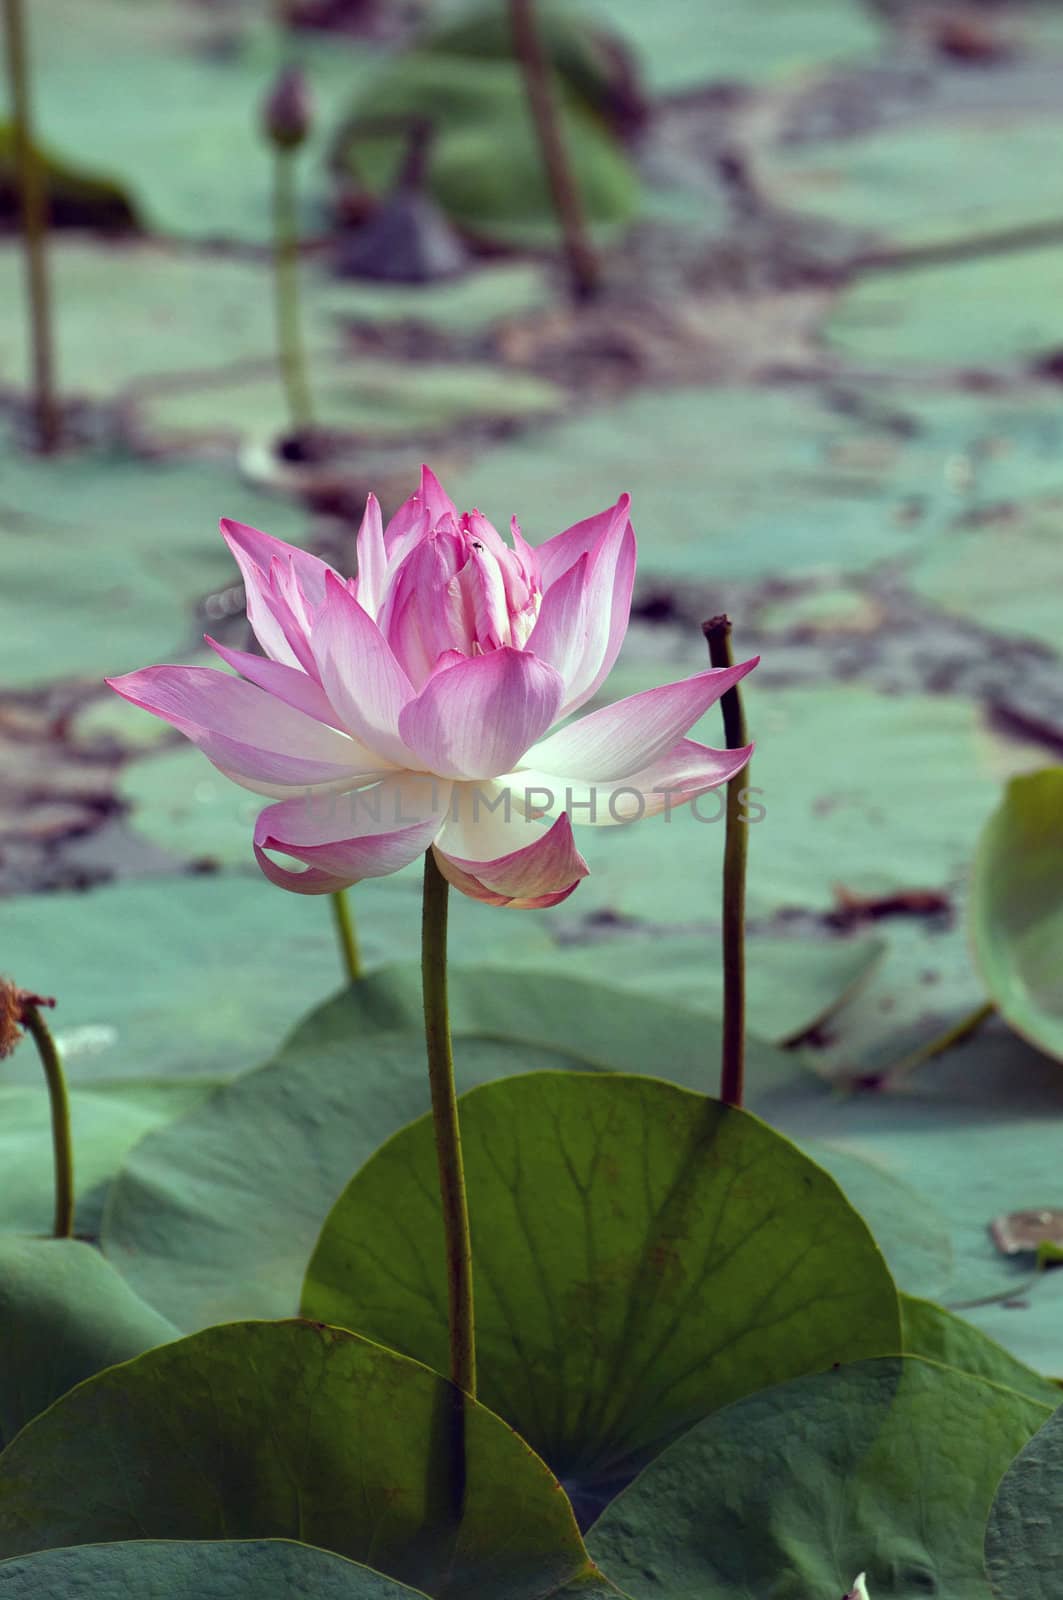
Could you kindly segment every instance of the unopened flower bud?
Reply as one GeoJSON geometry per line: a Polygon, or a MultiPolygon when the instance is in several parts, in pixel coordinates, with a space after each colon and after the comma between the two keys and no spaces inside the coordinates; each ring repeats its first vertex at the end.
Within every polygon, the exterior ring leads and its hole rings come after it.
{"type": "Polygon", "coordinates": [[[264,102],[263,119],[266,134],[277,147],[293,150],[301,144],[309,132],[313,110],[311,93],[305,76],[299,67],[289,66],[280,72],[264,102]]]}
{"type": "Polygon", "coordinates": [[[852,1588],[842,1600],[869,1600],[865,1574],[861,1573],[857,1577],[852,1588]]]}

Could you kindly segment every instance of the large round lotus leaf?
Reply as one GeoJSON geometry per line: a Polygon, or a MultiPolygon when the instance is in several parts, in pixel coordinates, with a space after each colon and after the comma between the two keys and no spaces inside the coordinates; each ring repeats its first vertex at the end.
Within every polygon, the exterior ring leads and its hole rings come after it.
{"type": "MultiPolygon", "coordinates": [[[[392,1134],[428,1109],[430,1102],[423,1033],[362,1035],[352,1029],[336,1040],[336,1050],[290,1053],[226,1085],[195,1111],[174,1124],[167,1137],[147,1137],[129,1153],[110,1193],[103,1225],[103,1249],[138,1292],[187,1331],[242,1316],[287,1316],[297,1309],[306,1264],[327,1215],[353,1173],[392,1134]]],[[[550,1049],[464,1037],[456,1048],[458,1083],[463,1089],[528,1069],[577,1069],[585,1064],[550,1049]]]]}
{"type": "Polygon", "coordinates": [[[923,550],[932,534],[951,525],[958,513],[1061,486],[1059,455],[1050,442],[1061,433],[1058,407],[1043,394],[1017,401],[902,401],[853,388],[846,406],[830,404],[822,390],[721,387],[636,393],[491,449],[447,482],[458,504],[477,504],[502,527],[515,511],[527,536],[535,543],[597,510],[624,489],[631,492],[642,576],[714,582],[859,570],[923,550]],[[955,463],[969,453],[977,454],[977,471],[956,482],[955,463]],[[989,432],[998,448],[978,448],[989,432]]]}
{"type": "Polygon", "coordinates": [[[975,859],[970,902],[970,929],[977,960],[990,996],[1010,1025],[1044,1051],[1063,1061],[1063,872],[1063,766],[1012,779],[1001,805],[987,823],[975,859]]]}
{"type": "Polygon", "coordinates": [[[983,1530],[994,1487],[1006,1465],[1049,1414],[1047,1407],[976,1378],[911,1356],[857,1363],[763,1391],[707,1419],[680,1439],[609,1506],[588,1537],[590,1549],[608,1576],[638,1600],[665,1595],[670,1600],[802,1600],[846,1594],[857,1573],[865,1570],[869,1595],[897,1600],[924,1600],[927,1595],[989,1600],[982,1559],[983,1530]]]}
{"type": "Polygon", "coordinates": [[[360,1561],[432,1595],[532,1600],[592,1572],[568,1502],[541,1461],[497,1417],[415,1362],[335,1328],[294,1322],[233,1324],[205,1331],[96,1376],[37,1419],[0,1458],[0,1555],[19,1555],[46,1548],[138,1538],[219,1539],[297,1538],[360,1561]],[[453,1468],[456,1427],[464,1432],[464,1500],[457,1507],[453,1468]]]}
{"type": "MultiPolygon", "coordinates": [[[[138,227],[135,208],[121,186],[103,174],[85,169],[37,143],[37,162],[43,173],[48,197],[49,221],[53,227],[87,227],[108,231],[120,232],[138,227]]],[[[18,215],[20,201],[20,187],[16,162],[14,133],[10,123],[0,121],[0,219],[18,215]]]]}
{"type": "Polygon", "coordinates": [[[270,240],[271,160],[261,130],[261,101],[284,59],[299,59],[311,80],[317,112],[300,160],[303,225],[317,226],[325,187],[320,158],[335,115],[359,84],[378,70],[379,53],[348,33],[299,32],[281,38],[261,4],[191,8],[177,0],[130,5],[129,0],[35,0],[29,24],[37,120],[48,139],[89,166],[114,174],[130,188],[149,227],[180,236],[264,244],[270,240]]]}
{"type": "MultiPolygon", "coordinates": [[[[95,1236],[99,1230],[106,1190],[127,1151],[147,1132],[195,1106],[215,1084],[213,1080],[179,1079],[149,1079],[89,1084],[71,1089],[69,1097],[75,1157],[76,1229],[79,1234],[95,1236]]],[[[53,1159],[49,1101],[42,1082],[38,1084],[5,1084],[0,1087],[0,1230],[32,1234],[49,1232],[54,1214],[53,1159]]],[[[32,1045],[23,1047],[31,1055],[32,1045]]]]}
{"type": "MultiPolygon", "coordinates": [[[[541,1073],[488,1084],[463,1096],[460,1105],[474,1257],[479,1394],[536,1448],[564,1480],[584,1490],[623,1480],[696,1419],[750,1391],[797,1374],[899,1347],[897,1293],[867,1228],[826,1173],[756,1118],[653,1078],[541,1073]]],[[[356,1175],[332,1210],[306,1273],[303,1314],[350,1327],[445,1370],[448,1357],[446,1281],[432,1118],[424,1118],[394,1136],[356,1175]]]]}
{"type": "MultiPolygon", "coordinates": [[[[995,1246],[989,1230],[993,1220],[1012,1212],[1062,1205],[1059,1152],[1063,1136],[1063,1077],[1058,1064],[1031,1048],[1002,1024],[989,1023],[972,1039],[923,1066],[896,1092],[836,1094],[808,1076],[760,1096],[756,1111],[799,1142],[822,1138],[865,1157],[920,1192],[951,1227],[954,1267],[946,1302],[1022,1361],[1052,1376],[1063,1376],[1060,1333],[1063,1315],[1063,1272],[1047,1271],[1033,1282],[1034,1256],[1004,1257],[995,1246]]],[[[880,1025],[889,1027],[890,1012],[884,1011],[880,1025]]]]}
{"type": "Polygon", "coordinates": [[[1063,1520],[1060,1513],[1063,1502],[1063,1415],[1057,1413],[1034,1435],[1004,1474],[993,1502],[986,1531],[985,1560],[994,1600],[1055,1600],[1059,1587],[1059,1575],[1063,1567],[1063,1520]]]}
{"type": "Polygon", "coordinates": [[[1009,1388],[1053,1409],[1063,1401],[1063,1389],[1020,1361],[970,1323],[930,1301],[903,1292],[900,1298],[905,1352],[923,1357],[1009,1388]]]}
{"type": "Polygon", "coordinates": [[[970,620],[977,626],[1017,638],[1036,640],[1056,651],[1063,636],[1056,590],[1063,567],[1060,551],[1063,497],[1010,506],[998,519],[985,518],[934,543],[914,561],[906,576],[912,588],[944,611],[970,620]]]}
{"type": "MultiPolygon", "coordinates": [[[[472,234],[509,245],[540,246],[558,243],[559,229],[539,142],[531,119],[522,74],[515,62],[416,52],[393,60],[360,95],[333,148],[333,164],[345,177],[378,194],[392,188],[408,145],[408,133],[394,131],[395,118],[422,119],[430,106],[435,133],[428,160],[426,185],[453,222],[472,234]]],[[[610,232],[631,219],[638,205],[639,185],[632,165],[603,125],[572,96],[559,88],[557,100],[566,147],[588,222],[599,232],[610,232]]]]}
{"type": "Polygon", "coordinates": [[[145,1304],[92,1246],[73,1240],[30,1239],[0,1235],[0,1410],[0,1447],[6,1445],[24,1425],[83,1379],[176,1337],[177,1330],[153,1309],[145,1304]]]}
{"type": "MultiPolygon", "coordinates": [[[[409,363],[348,357],[335,358],[322,354],[310,361],[309,378],[316,417],[328,428],[374,440],[401,441],[448,432],[478,420],[500,424],[562,411],[567,396],[556,385],[531,375],[482,365],[409,363]]],[[[271,362],[217,379],[209,376],[202,382],[155,388],[137,403],[135,423],[140,435],[153,445],[209,444],[219,439],[270,438],[283,433],[289,425],[287,401],[275,362],[271,362]]]]}
{"type": "Polygon", "coordinates": [[[173,465],[135,461],[121,455],[73,455],[53,460],[12,452],[0,462],[0,678],[8,687],[23,687],[70,676],[97,680],[161,660],[184,659],[202,644],[203,623],[196,624],[193,607],[207,594],[238,582],[238,573],[217,528],[222,514],[266,528],[276,536],[298,542],[306,535],[306,516],[302,509],[249,488],[215,463],[173,465]]]}
{"type": "MultiPolygon", "coordinates": [[[[822,142],[792,141],[777,143],[757,167],[757,180],[766,198],[791,211],[802,211],[873,235],[896,247],[949,243],[985,232],[1057,222],[1059,213],[1042,181],[1043,168],[1063,153],[1063,137],[1056,115],[1009,114],[920,125],[911,119],[866,135],[822,142]]],[[[899,295],[907,293],[907,273],[894,284],[899,295]]],[[[1011,258],[1001,258],[1006,272],[1011,258]]]]}
{"type": "MultiPolygon", "coordinates": [[[[271,1055],[302,1014],[334,993],[343,976],[328,902],[279,892],[256,872],[252,875],[176,876],[102,887],[87,893],[13,897],[4,901],[0,918],[3,965],[23,985],[58,997],[52,1021],[75,1088],[90,1080],[172,1075],[230,1077],[271,1055]]],[[[348,894],[367,965],[417,957],[420,938],[420,885],[404,877],[361,884],[348,894]]],[[[450,932],[454,960],[478,958],[483,942],[489,942],[493,962],[515,962],[547,945],[547,935],[536,916],[506,916],[454,895],[450,932]]],[[[41,1071],[30,1046],[4,1064],[4,1079],[38,1087],[41,1071]]],[[[207,779],[214,771],[204,759],[197,758],[207,779]]],[[[239,800],[245,793],[229,785],[239,800]]]]}
{"type": "MultiPolygon", "coordinates": [[[[662,94],[703,87],[706,81],[733,80],[759,82],[830,59],[869,52],[880,37],[872,15],[844,0],[761,0],[755,7],[738,0],[662,0],[651,7],[640,0],[601,0],[584,10],[588,21],[627,44],[652,91],[662,94]]],[[[469,0],[438,0],[439,11],[462,18],[469,12],[469,0]]]]}
{"type": "Polygon", "coordinates": [[[901,362],[959,367],[1013,364],[1056,349],[1063,343],[1063,312],[1060,301],[1063,273],[1058,246],[1019,254],[994,254],[965,261],[931,264],[903,272],[865,275],[843,295],[825,330],[830,343],[857,361],[895,365],[901,362]]]}
{"type": "Polygon", "coordinates": [[[53,1550],[0,1562],[0,1595],[6,1600],[95,1600],[119,1600],[123,1596],[136,1596],[138,1600],[290,1600],[293,1595],[313,1595],[316,1600],[417,1600],[417,1592],[366,1567],[306,1545],[282,1540],[212,1542],[137,1540],[125,1543],[101,1544],[53,1550]]]}
{"type": "MultiPolygon", "coordinates": [[[[998,795],[997,748],[980,711],[969,703],[940,696],[882,694],[854,685],[781,689],[755,684],[745,694],[751,736],[758,742],[749,782],[748,904],[751,917],[769,916],[781,909],[834,910],[840,892],[873,897],[908,890],[945,890],[965,875],[977,836],[998,795]],[[924,784],[933,787],[934,804],[926,804],[924,784]]],[[[594,909],[657,922],[697,922],[718,911],[724,834],[724,795],[717,790],[671,812],[627,825],[577,830],[591,873],[556,918],[558,925],[594,909]]],[[[653,666],[614,673],[609,684],[610,699],[663,682],[676,672],[653,666]]],[[[691,737],[714,746],[723,743],[719,711],[715,707],[691,730],[691,737]]]]}

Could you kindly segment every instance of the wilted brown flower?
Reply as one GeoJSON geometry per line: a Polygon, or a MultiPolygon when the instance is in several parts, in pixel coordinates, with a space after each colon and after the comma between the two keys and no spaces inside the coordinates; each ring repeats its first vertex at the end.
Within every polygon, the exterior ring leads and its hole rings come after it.
{"type": "Polygon", "coordinates": [[[4,1059],[11,1054],[22,1035],[21,1029],[22,1009],[22,992],[6,979],[0,976],[0,1059],[4,1059]]]}

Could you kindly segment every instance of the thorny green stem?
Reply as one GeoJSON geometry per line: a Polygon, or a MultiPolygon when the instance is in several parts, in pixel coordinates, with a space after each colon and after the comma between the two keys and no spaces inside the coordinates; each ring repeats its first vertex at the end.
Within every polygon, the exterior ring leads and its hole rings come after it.
{"type": "Polygon", "coordinates": [[[450,1375],[452,1382],[469,1396],[476,1397],[476,1376],[471,1243],[449,1020],[447,984],[447,923],[449,886],[440,871],[431,848],[426,852],[422,928],[422,973],[426,1042],[445,1241],[450,1343],[450,1375]]]}
{"type": "Polygon", "coordinates": [[[358,942],[347,891],[341,890],[330,896],[338,941],[345,971],[352,983],[357,981],[363,976],[358,942]]]}
{"type": "Polygon", "coordinates": [[[41,1014],[40,1005],[52,1003],[26,994],[22,996],[20,1021],[33,1038],[44,1072],[50,1101],[55,1181],[55,1211],[53,1233],[56,1238],[69,1238],[73,1236],[74,1209],[73,1155],[69,1104],[64,1074],[55,1041],[41,1014]]]}
{"type": "MultiPolygon", "coordinates": [[[[723,874],[722,926],[723,948],[723,1013],[720,1100],[739,1107],[743,1104],[745,1063],[745,918],[746,872],[749,826],[742,813],[742,796],[748,780],[749,763],[728,782],[726,794],[726,827],[723,874]]],[[[749,743],[740,694],[736,686],[720,697],[727,749],[743,748],[749,743]]],[[[730,619],[719,615],[702,624],[713,668],[733,667],[730,619]]]]}
{"type": "Polygon", "coordinates": [[[43,167],[34,142],[29,71],[22,0],[3,0],[7,63],[14,146],[14,159],[21,204],[22,231],[29,312],[33,394],[32,399],[39,449],[46,454],[54,450],[59,442],[60,418],[55,392],[51,303],[46,254],[47,206],[43,167]]]}
{"type": "Polygon", "coordinates": [[[307,431],[312,425],[312,410],[301,336],[298,270],[298,215],[296,201],[295,168],[296,149],[273,145],[273,204],[275,319],[279,362],[292,431],[297,434],[307,431]]]}
{"type": "Polygon", "coordinates": [[[551,68],[542,44],[535,9],[535,0],[509,0],[514,49],[522,71],[529,107],[538,138],[554,207],[561,229],[573,298],[583,302],[594,297],[600,287],[601,277],[600,262],[589,235],[581,196],[565,144],[557,101],[551,81],[551,68]]]}

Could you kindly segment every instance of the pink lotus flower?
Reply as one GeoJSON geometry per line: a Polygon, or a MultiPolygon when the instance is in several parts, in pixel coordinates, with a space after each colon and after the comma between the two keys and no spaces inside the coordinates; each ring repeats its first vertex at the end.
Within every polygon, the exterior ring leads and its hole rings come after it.
{"type": "Polygon", "coordinates": [[[442,874],[463,893],[495,905],[529,908],[553,905],[569,895],[589,869],[574,843],[571,821],[612,824],[673,808],[720,784],[740,770],[751,752],[713,750],[682,737],[699,716],[757,663],[753,660],[641,693],[557,728],[599,689],[616,659],[628,622],[636,556],[628,499],[533,548],[512,522],[512,549],[478,511],[460,515],[427,467],[420,487],[384,529],[378,503],[371,495],[357,541],[358,577],[347,581],[323,561],[252,528],[223,519],[221,528],[244,577],[248,616],[264,657],[206,641],[240,676],[198,667],[157,666],[107,681],[123,697],[172,723],[235,783],[279,801],[263,809],[254,832],[254,854],[270,882],[300,893],[330,893],[362,879],[396,872],[432,846],[442,874]],[[281,866],[267,851],[301,862],[302,871],[281,866]]]}

